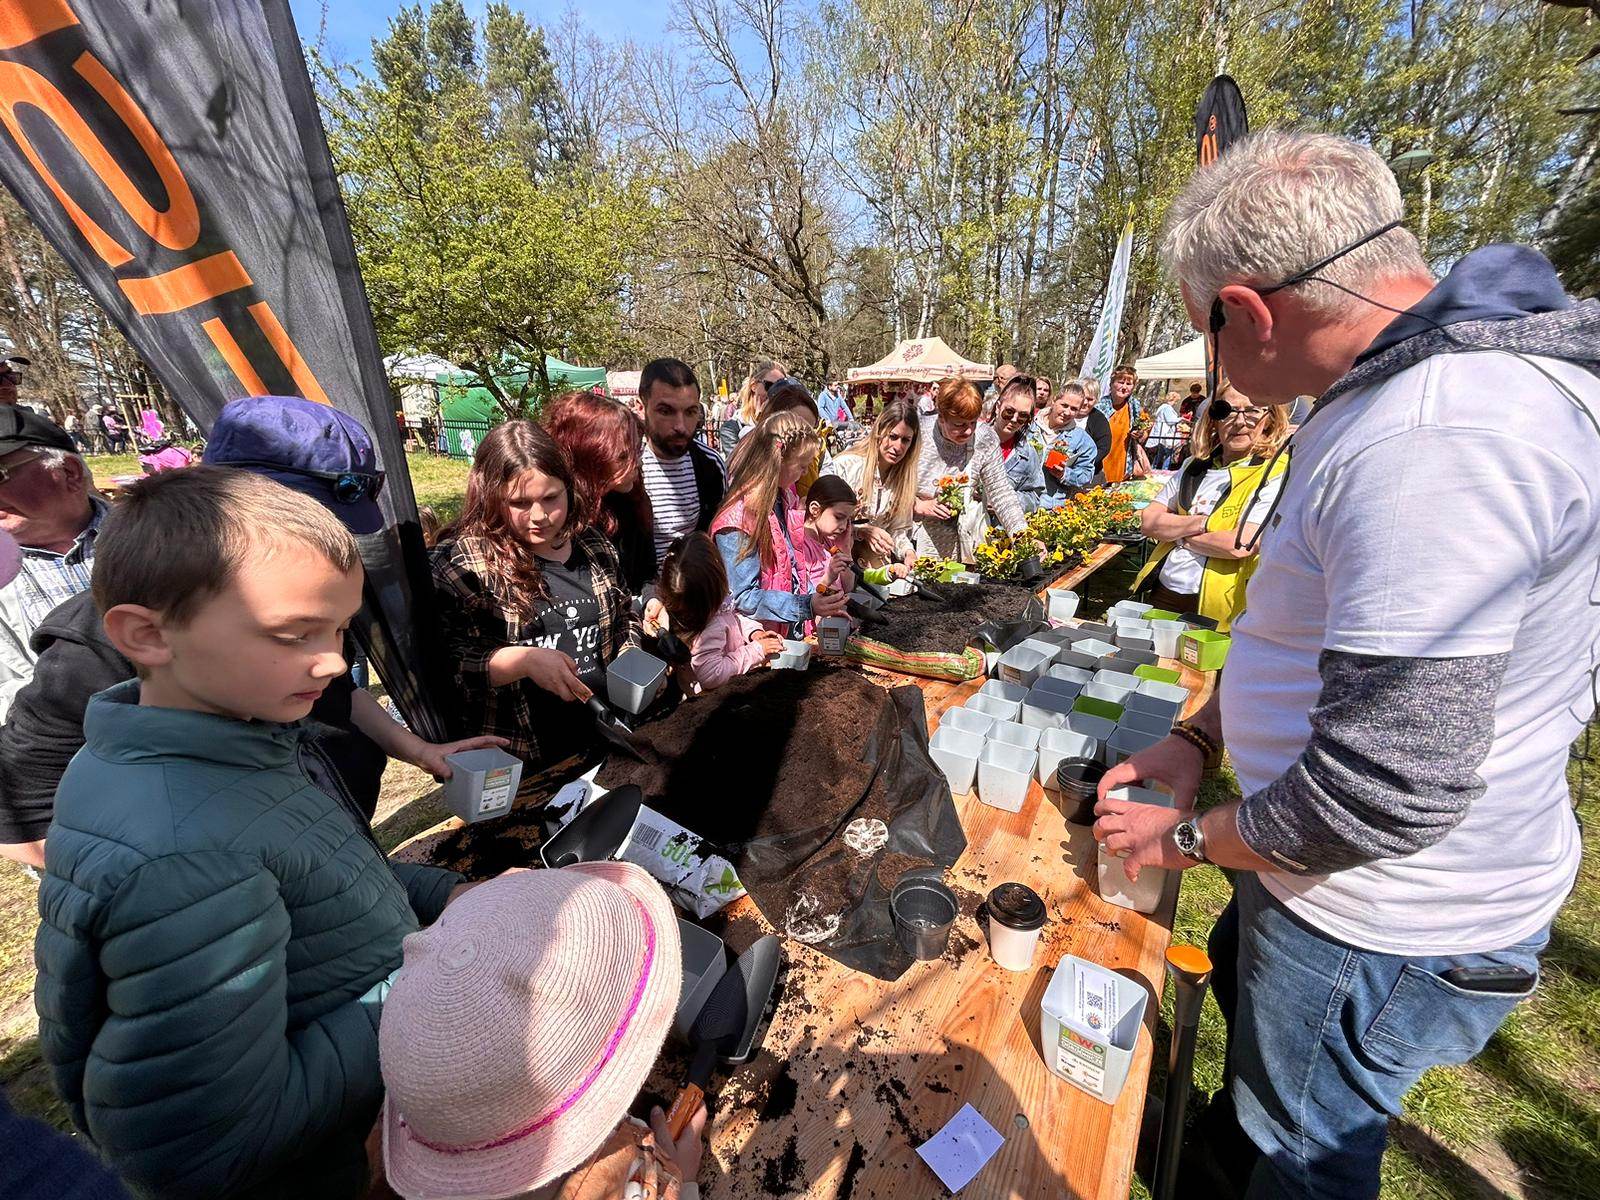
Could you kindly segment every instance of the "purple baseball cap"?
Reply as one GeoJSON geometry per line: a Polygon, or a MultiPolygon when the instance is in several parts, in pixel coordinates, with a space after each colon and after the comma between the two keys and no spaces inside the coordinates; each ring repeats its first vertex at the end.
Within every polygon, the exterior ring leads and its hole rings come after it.
{"type": "Polygon", "coordinates": [[[369,433],[359,421],[338,409],[294,396],[255,396],[234,400],[225,406],[212,427],[203,456],[205,464],[245,468],[267,476],[320,502],[356,535],[372,534],[384,528],[384,518],[376,499],[384,480],[369,433]]]}

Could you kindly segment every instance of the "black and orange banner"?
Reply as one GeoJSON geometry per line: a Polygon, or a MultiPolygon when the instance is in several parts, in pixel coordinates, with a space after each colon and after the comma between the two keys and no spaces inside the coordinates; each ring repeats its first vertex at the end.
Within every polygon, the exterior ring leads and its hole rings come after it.
{"type": "Polygon", "coordinates": [[[359,418],[371,433],[388,480],[380,498],[388,522],[384,532],[362,539],[369,586],[361,638],[392,695],[418,734],[438,739],[444,731],[426,693],[413,599],[427,593],[421,536],[389,387],[317,107],[286,0],[0,0],[0,177],[119,325],[180,406],[205,430],[228,400],[254,394],[292,394],[335,406],[359,418]]]}
{"type": "Polygon", "coordinates": [[[1233,143],[1248,134],[1248,120],[1245,102],[1240,89],[1232,78],[1226,75],[1217,75],[1207,87],[1197,107],[1195,126],[1198,165],[1203,166],[1215,160],[1233,143]]]}
{"type": "MultiPolygon", "coordinates": [[[[1207,86],[1197,107],[1195,126],[1198,168],[1215,161],[1228,147],[1248,133],[1248,115],[1243,95],[1234,80],[1226,75],[1218,75],[1207,86]]],[[[1205,344],[1208,399],[1214,400],[1225,384],[1217,365],[1214,332],[1207,336],[1205,344]]]]}

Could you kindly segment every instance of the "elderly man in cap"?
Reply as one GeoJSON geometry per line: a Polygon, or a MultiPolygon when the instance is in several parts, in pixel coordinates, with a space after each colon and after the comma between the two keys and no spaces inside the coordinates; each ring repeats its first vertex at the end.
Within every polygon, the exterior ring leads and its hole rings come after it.
{"type": "Polygon", "coordinates": [[[17,691],[32,677],[36,656],[28,643],[37,626],[54,607],[89,587],[96,534],[107,505],[94,491],[91,473],[68,434],[45,417],[17,405],[0,405],[0,527],[14,538],[22,550],[21,570],[0,592],[0,719],[4,715],[17,691]]]}

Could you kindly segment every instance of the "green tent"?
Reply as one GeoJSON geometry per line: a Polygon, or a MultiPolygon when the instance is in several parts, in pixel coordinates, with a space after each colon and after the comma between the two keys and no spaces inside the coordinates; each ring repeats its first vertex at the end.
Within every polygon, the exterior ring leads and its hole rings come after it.
{"type": "MultiPolygon", "coordinates": [[[[493,393],[487,388],[474,383],[475,376],[463,375],[441,377],[441,419],[446,452],[453,457],[471,459],[484,434],[505,418],[493,393]]],[[[604,367],[582,367],[547,356],[545,364],[552,391],[579,390],[604,386],[607,374],[604,367]]],[[[537,374],[524,367],[508,367],[504,372],[495,374],[495,382],[509,397],[527,396],[537,393],[540,383],[537,374]]]]}

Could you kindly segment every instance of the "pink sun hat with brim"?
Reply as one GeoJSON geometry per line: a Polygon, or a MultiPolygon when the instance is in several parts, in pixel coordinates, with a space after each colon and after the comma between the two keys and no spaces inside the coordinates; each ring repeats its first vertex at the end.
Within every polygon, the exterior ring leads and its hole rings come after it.
{"type": "Polygon", "coordinates": [[[599,1150],[626,1114],[650,1073],[675,1014],[683,973],[675,910],[657,881],[635,864],[607,861],[502,875],[462,894],[433,925],[404,938],[402,964],[384,1004],[378,1043],[384,1084],[383,1147],[388,1184],[407,1200],[503,1200],[535,1189],[574,1170],[599,1150]]]}

